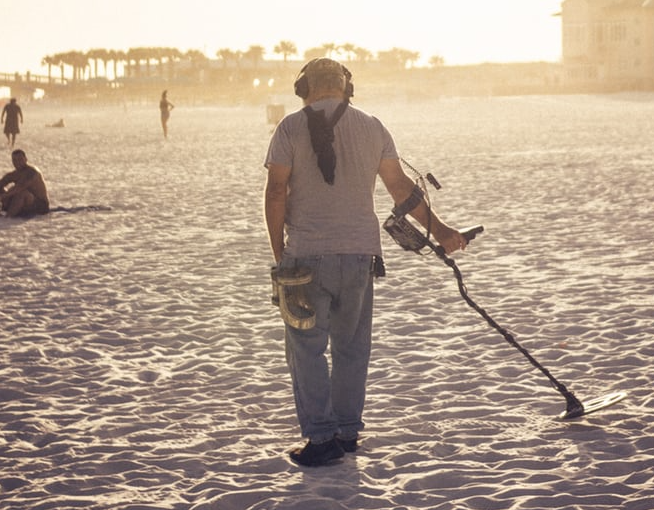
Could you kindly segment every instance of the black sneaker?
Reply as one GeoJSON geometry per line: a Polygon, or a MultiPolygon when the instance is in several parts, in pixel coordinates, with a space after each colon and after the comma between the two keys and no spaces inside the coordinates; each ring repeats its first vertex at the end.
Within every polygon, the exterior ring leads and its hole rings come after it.
{"type": "Polygon", "coordinates": [[[315,444],[310,441],[301,449],[299,448],[290,452],[290,457],[292,461],[303,466],[314,467],[325,465],[343,457],[344,455],[344,450],[336,439],[332,439],[324,443],[315,444]]]}
{"type": "Polygon", "coordinates": [[[345,439],[337,438],[337,440],[343,450],[347,453],[353,453],[357,451],[358,445],[358,438],[356,437],[352,439],[345,439]]]}

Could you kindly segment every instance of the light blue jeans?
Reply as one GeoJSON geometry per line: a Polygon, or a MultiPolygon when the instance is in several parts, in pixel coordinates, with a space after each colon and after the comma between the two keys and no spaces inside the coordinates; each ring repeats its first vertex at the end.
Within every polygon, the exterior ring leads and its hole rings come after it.
{"type": "Polygon", "coordinates": [[[286,357],[292,379],[297,415],[303,436],[316,443],[321,443],[330,439],[336,434],[345,439],[355,438],[364,425],[362,418],[371,345],[373,294],[372,255],[327,255],[323,256],[296,258],[283,258],[280,267],[308,267],[312,269],[313,281],[307,285],[306,294],[316,313],[316,326],[307,330],[298,330],[286,324],[285,332],[286,357]],[[331,357],[331,369],[326,355],[328,346],[331,357]]]}

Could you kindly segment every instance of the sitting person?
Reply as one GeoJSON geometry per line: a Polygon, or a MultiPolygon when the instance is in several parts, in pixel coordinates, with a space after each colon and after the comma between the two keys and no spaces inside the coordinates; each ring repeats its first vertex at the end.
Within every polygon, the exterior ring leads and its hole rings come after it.
{"type": "Polygon", "coordinates": [[[49,200],[45,182],[41,173],[38,169],[27,164],[27,158],[24,150],[19,149],[12,151],[12,160],[15,170],[4,175],[0,180],[0,199],[3,211],[6,211],[8,217],[26,217],[39,214],[47,214],[49,210],[49,200]]]}
{"type": "Polygon", "coordinates": [[[63,117],[56,122],[51,124],[46,124],[46,127],[61,128],[65,127],[65,123],[63,117]]]}

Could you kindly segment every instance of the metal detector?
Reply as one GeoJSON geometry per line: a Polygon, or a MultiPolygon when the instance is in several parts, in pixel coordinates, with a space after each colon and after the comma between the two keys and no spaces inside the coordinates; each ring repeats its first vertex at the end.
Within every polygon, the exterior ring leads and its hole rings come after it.
{"type": "MultiPolygon", "coordinates": [[[[383,227],[404,250],[411,251],[422,255],[421,250],[427,247],[452,269],[457,280],[459,291],[465,302],[485,319],[487,323],[501,334],[507,342],[523,354],[530,362],[534,366],[546,376],[552,385],[566,399],[566,410],[558,416],[562,419],[573,419],[603,409],[620,401],[626,397],[626,392],[614,392],[601,397],[589,400],[583,403],[531,355],[525,348],[520,345],[510,333],[499,325],[487,312],[471,299],[464,284],[462,275],[454,260],[448,257],[443,247],[435,244],[429,238],[429,229],[425,236],[406,218],[407,208],[405,204],[400,204],[394,208],[390,217],[384,222],[383,227]]],[[[401,161],[419,176],[415,186],[421,191],[412,195],[425,195],[427,206],[430,207],[427,191],[421,174],[403,159],[401,161]]],[[[460,231],[469,243],[478,235],[484,231],[483,226],[479,225],[460,231]]],[[[431,174],[427,174],[427,180],[439,190],[441,186],[431,174]]]]}

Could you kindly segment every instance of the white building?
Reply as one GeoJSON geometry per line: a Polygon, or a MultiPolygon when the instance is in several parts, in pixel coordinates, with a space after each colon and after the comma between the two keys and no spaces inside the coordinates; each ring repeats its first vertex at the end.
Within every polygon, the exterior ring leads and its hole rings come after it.
{"type": "Polygon", "coordinates": [[[564,0],[562,4],[562,52],[566,85],[605,89],[654,89],[654,0],[564,0]]]}

